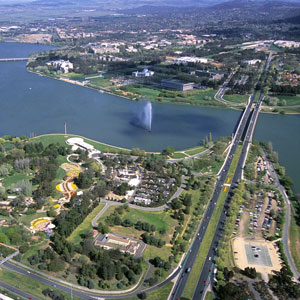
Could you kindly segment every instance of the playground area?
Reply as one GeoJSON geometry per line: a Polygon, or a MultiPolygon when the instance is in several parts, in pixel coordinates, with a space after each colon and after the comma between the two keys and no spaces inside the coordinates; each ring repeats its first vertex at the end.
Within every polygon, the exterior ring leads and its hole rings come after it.
{"type": "Polygon", "coordinates": [[[268,279],[268,274],[272,274],[272,270],[280,271],[281,267],[280,258],[275,248],[271,242],[263,240],[259,240],[251,238],[250,239],[238,238],[234,238],[232,245],[235,265],[241,269],[248,267],[255,267],[257,272],[262,274],[263,279],[268,279]]]}
{"type": "Polygon", "coordinates": [[[67,175],[64,179],[64,181],[57,185],[56,189],[63,194],[64,198],[64,202],[69,201],[71,197],[76,191],[78,188],[74,183],[73,181],[75,177],[78,177],[81,171],[81,169],[79,165],[74,163],[65,163],[60,166],[60,167],[66,171],[66,175],[67,175]]]}
{"type": "Polygon", "coordinates": [[[43,218],[39,218],[32,221],[31,224],[30,229],[31,229],[33,233],[38,232],[45,232],[51,234],[52,229],[56,226],[53,224],[52,223],[52,218],[45,217],[43,218]]]}

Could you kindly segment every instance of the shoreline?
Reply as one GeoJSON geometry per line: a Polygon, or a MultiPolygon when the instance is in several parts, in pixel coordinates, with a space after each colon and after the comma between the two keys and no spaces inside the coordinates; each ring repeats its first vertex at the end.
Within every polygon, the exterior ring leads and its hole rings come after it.
{"type": "MultiPolygon", "coordinates": [[[[138,98],[134,99],[108,91],[102,88],[96,88],[86,85],[85,85],[79,81],[61,77],[57,77],[51,76],[31,70],[27,69],[27,67],[26,66],[26,71],[37,75],[42,76],[60,81],[67,82],[67,83],[76,85],[81,87],[90,89],[101,93],[105,93],[114,96],[122,98],[128,100],[136,102],[143,101],[143,100],[138,98]]],[[[219,105],[221,106],[213,105],[209,105],[199,104],[199,105],[180,103],[175,103],[167,101],[159,102],[161,101],[154,101],[156,100],[150,102],[165,104],[181,105],[186,106],[199,106],[211,108],[224,109],[228,109],[242,111],[244,107],[243,105],[234,107],[235,106],[225,105],[219,105]]],[[[282,114],[281,112],[265,111],[261,110],[260,113],[271,114],[278,114],[278,115],[282,114]]],[[[300,112],[284,112],[285,115],[296,115],[300,114],[300,112]]],[[[292,109],[296,106],[287,106],[283,107],[279,108],[286,109],[292,109]]],[[[273,107],[271,107],[265,106],[264,109],[273,109],[273,107]]],[[[300,104],[299,107],[300,109],[300,104]]]]}

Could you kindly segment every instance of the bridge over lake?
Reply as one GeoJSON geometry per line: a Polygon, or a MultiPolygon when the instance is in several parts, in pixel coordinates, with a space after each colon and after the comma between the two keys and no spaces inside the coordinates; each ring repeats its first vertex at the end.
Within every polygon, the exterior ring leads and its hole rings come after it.
{"type": "Polygon", "coordinates": [[[27,58],[0,58],[0,62],[15,61],[26,61],[29,59],[27,58]]]}

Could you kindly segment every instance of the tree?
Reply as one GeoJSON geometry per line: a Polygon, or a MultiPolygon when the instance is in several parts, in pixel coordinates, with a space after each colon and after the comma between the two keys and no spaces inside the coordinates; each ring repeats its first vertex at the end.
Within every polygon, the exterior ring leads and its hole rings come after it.
{"type": "Polygon", "coordinates": [[[167,146],[166,149],[163,150],[162,154],[166,155],[171,156],[175,151],[174,147],[170,146],[167,146]]]}

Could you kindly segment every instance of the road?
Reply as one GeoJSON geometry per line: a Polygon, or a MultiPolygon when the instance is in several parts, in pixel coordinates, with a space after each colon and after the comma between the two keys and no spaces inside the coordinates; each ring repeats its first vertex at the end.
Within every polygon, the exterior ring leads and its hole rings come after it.
{"type": "MultiPolygon", "coordinates": [[[[258,116],[261,106],[264,95],[261,91],[258,101],[252,113],[250,112],[253,102],[256,97],[256,91],[254,91],[246,108],[246,111],[249,107],[249,113],[242,116],[241,123],[246,122],[242,129],[239,126],[238,130],[242,130],[240,137],[244,141],[242,149],[236,169],[234,175],[232,179],[232,183],[230,187],[226,201],[213,238],[204,264],[201,273],[193,298],[193,300],[201,300],[203,297],[203,292],[207,283],[210,279],[210,270],[212,267],[212,263],[211,258],[216,254],[215,249],[218,244],[219,239],[221,238],[224,224],[226,220],[226,210],[230,203],[230,198],[233,193],[235,188],[242,177],[243,170],[248,153],[249,149],[249,145],[252,141],[253,134],[258,116]],[[245,136],[242,135],[246,126],[246,132],[245,136]]],[[[270,54],[263,67],[262,74],[263,74],[265,70],[269,68],[272,58],[272,54],[270,54]]],[[[259,80],[261,80],[261,76],[259,80]]]]}
{"type": "MultiPolygon", "coordinates": [[[[245,109],[241,118],[233,139],[231,148],[224,164],[222,170],[216,183],[215,190],[211,200],[206,211],[203,219],[197,232],[196,237],[191,247],[179,279],[177,282],[170,299],[175,300],[180,299],[184,289],[187,281],[189,277],[189,272],[186,271],[190,268],[192,268],[197,256],[203,239],[206,232],[207,228],[220,194],[222,192],[223,186],[227,177],[228,172],[234,156],[238,147],[239,142],[241,139],[248,119],[250,115],[252,105],[256,96],[256,90],[251,97],[249,102],[245,109]]],[[[217,245],[214,242],[218,240],[214,236],[206,262],[202,271],[201,276],[207,276],[211,267],[212,263],[211,259],[214,255],[214,249],[217,245]]],[[[226,216],[223,211],[219,224],[224,221],[226,216]]],[[[201,293],[205,288],[202,286],[198,285],[196,289],[201,289],[201,293]]]]}
{"type": "Polygon", "coordinates": [[[215,100],[216,100],[223,103],[227,105],[234,106],[241,106],[244,104],[240,103],[236,103],[229,101],[225,100],[223,97],[225,93],[228,88],[228,85],[232,78],[236,72],[237,71],[232,71],[231,73],[223,84],[219,89],[215,95],[215,100]]]}

